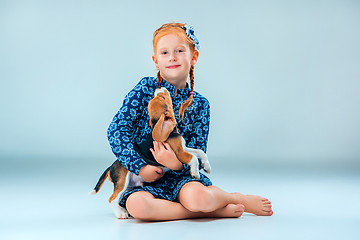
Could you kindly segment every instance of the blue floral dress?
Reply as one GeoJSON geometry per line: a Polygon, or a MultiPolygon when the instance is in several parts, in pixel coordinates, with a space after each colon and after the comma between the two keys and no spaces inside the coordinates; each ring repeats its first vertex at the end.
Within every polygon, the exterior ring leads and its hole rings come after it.
{"type": "MultiPolygon", "coordinates": [[[[107,131],[107,136],[113,152],[122,165],[134,174],[138,175],[141,168],[147,164],[134,149],[134,143],[141,144],[152,131],[149,124],[148,103],[153,97],[158,82],[157,78],[151,77],[144,77],[126,96],[122,106],[113,119],[107,131]]],[[[180,134],[184,137],[187,147],[201,149],[206,152],[209,129],[210,111],[210,106],[208,100],[199,93],[194,92],[192,105],[186,109],[183,121],[179,122],[178,111],[183,101],[187,100],[190,94],[190,90],[188,87],[184,89],[178,89],[175,97],[175,87],[164,80],[161,85],[168,90],[171,96],[178,129],[180,134]]],[[[200,172],[200,179],[193,179],[190,174],[190,169],[188,165],[184,164],[183,170],[177,171],[168,170],[163,177],[156,181],[151,183],[146,183],[141,187],[135,187],[125,192],[120,200],[120,205],[124,208],[128,196],[134,192],[139,191],[146,191],[150,193],[155,197],[172,201],[176,201],[177,196],[182,186],[186,183],[192,181],[198,181],[207,186],[212,185],[210,179],[200,172]]]]}

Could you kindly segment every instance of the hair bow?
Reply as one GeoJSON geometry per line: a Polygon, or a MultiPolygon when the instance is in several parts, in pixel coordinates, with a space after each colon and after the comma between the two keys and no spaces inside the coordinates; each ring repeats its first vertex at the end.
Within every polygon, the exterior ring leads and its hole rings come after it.
{"type": "Polygon", "coordinates": [[[199,40],[198,39],[195,35],[194,30],[191,26],[186,25],[182,28],[186,31],[186,35],[192,40],[196,50],[199,50],[200,48],[199,40]]]}

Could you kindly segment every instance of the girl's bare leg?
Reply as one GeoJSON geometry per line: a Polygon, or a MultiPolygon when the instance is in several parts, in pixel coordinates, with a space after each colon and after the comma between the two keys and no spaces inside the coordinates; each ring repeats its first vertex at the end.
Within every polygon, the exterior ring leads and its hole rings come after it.
{"type": "Polygon", "coordinates": [[[244,210],[244,206],[240,204],[229,204],[213,211],[209,212],[193,212],[187,209],[181,204],[177,202],[172,202],[167,200],[159,199],[155,198],[152,194],[143,191],[139,191],[134,193],[129,196],[126,202],[126,207],[130,214],[135,218],[146,221],[159,221],[174,220],[194,218],[202,218],[235,217],[239,217],[243,214],[244,210]]]}
{"type": "Polygon", "coordinates": [[[271,202],[267,199],[263,197],[259,196],[251,195],[245,195],[238,193],[229,193],[224,191],[217,187],[213,186],[207,187],[198,182],[187,182],[181,189],[179,193],[178,198],[179,202],[187,209],[193,212],[211,212],[224,207],[230,204],[240,204],[245,206],[245,212],[253,213],[253,214],[265,216],[269,216],[273,215],[271,202]]]}

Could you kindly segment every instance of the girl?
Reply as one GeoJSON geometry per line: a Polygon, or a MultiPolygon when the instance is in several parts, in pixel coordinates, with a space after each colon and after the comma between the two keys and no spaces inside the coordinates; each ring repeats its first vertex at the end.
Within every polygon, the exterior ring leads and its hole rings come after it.
{"type": "Polygon", "coordinates": [[[273,214],[271,203],[268,199],[258,196],[235,193],[228,193],[212,185],[210,179],[201,173],[200,179],[193,179],[190,175],[188,166],[181,163],[167,143],[155,142],[151,151],[157,161],[171,170],[164,173],[161,168],[147,164],[134,149],[134,143],[140,144],[151,132],[147,106],[149,101],[153,96],[156,87],[161,86],[167,88],[172,98],[174,111],[177,118],[178,128],[185,140],[188,147],[200,149],[206,151],[209,128],[210,109],[208,100],[197,92],[194,91],[194,68],[199,56],[199,43],[192,28],[184,24],[176,23],[170,23],[162,26],[154,32],[153,39],[154,54],[152,58],[158,71],[157,78],[149,77],[144,78],[126,95],[123,105],[113,119],[108,130],[108,138],[113,151],[119,161],[131,172],[142,177],[145,184],[141,187],[135,187],[124,193],[119,204],[127,209],[134,218],[149,221],[155,221],[210,217],[240,217],[244,211],[258,215],[264,215],[269,216],[273,214]],[[190,88],[186,82],[190,77],[190,88]]]}

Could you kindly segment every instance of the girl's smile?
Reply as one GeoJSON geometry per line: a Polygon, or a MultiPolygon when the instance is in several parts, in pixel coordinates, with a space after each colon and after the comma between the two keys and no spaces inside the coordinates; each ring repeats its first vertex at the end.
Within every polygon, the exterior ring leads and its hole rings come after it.
{"type": "Polygon", "coordinates": [[[179,65],[169,65],[171,66],[167,66],[166,68],[171,69],[175,69],[181,66],[179,65]]]}

